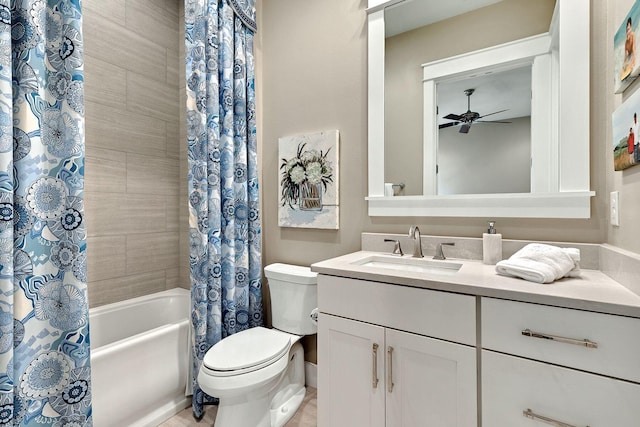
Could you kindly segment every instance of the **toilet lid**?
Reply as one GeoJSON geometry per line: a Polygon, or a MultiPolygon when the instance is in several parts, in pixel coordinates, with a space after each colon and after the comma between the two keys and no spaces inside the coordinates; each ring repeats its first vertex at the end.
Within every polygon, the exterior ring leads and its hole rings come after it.
{"type": "Polygon", "coordinates": [[[275,330],[260,327],[256,327],[228,336],[213,346],[205,355],[202,363],[211,371],[240,371],[247,372],[270,364],[279,359],[284,354],[290,350],[290,336],[275,330]]]}

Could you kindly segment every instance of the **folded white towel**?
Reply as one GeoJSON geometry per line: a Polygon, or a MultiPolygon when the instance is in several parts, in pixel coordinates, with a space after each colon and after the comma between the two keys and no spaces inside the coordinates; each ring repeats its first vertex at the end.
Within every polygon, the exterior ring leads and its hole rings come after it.
{"type": "Polygon", "coordinates": [[[538,283],[550,283],[562,277],[576,277],[580,275],[580,251],[576,248],[562,248],[550,245],[533,243],[527,245],[513,255],[507,260],[500,261],[496,265],[496,270],[498,274],[515,277],[538,283]]]}
{"type": "Polygon", "coordinates": [[[580,276],[580,250],[576,248],[561,248],[564,252],[568,254],[573,260],[575,265],[564,277],[576,277],[580,276]]]}

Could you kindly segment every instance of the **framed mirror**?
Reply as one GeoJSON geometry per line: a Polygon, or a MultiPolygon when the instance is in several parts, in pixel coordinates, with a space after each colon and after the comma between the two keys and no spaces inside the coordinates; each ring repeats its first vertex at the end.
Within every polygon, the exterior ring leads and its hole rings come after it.
{"type": "MultiPolygon", "coordinates": [[[[581,0],[557,0],[549,32],[423,64],[422,105],[417,108],[395,108],[385,107],[385,83],[387,97],[407,97],[406,92],[392,87],[385,79],[385,47],[386,19],[406,5],[419,3],[430,8],[432,17],[447,17],[460,11],[454,5],[455,12],[441,10],[444,2],[416,0],[382,2],[370,0],[369,16],[369,214],[373,216],[460,216],[585,218],[590,216],[590,198],[595,194],[589,190],[589,130],[587,126],[589,111],[589,5],[581,0]],[[405,193],[394,197],[384,197],[384,183],[405,183],[405,193]],[[393,126],[392,114],[405,116],[411,126],[393,126]],[[415,124],[419,128],[409,135],[402,132],[415,124]],[[394,176],[393,163],[399,160],[400,166],[394,176]],[[510,95],[511,100],[502,97],[498,94],[510,95]],[[423,115],[415,118],[416,109],[423,115]]],[[[410,14],[414,19],[418,14],[414,10],[410,14]]]]}

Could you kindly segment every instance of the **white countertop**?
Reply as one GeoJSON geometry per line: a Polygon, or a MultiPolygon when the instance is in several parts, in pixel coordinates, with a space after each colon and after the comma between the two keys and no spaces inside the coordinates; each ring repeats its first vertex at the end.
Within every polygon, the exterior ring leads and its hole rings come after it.
{"type": "Polygon", "coordinates": [[[421,288],[534,303],[606,313],[640,318],[640,297],[598,270],[583,270],[580,278],[564,278],[549,284],[538,284],[520,279],[501,276],[496,273],[494,265],[485,265],[480,261],[450,258],[446,261],[463,264],[456,274],[444,276],[433,274],[358,265],[354,263],[368,256],[385,254],[378,252],[361,251],[311,264],[311,270],[320,274],[373,281],[421,288]]]}

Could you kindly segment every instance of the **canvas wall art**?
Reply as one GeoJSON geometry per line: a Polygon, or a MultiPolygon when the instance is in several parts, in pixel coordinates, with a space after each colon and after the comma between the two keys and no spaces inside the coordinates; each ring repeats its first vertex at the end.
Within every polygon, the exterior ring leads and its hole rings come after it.
{"type": "Polygon", "coordinates": [[[279,138],[279,156],[280,160],[279,191],[280,198],[279,209],[279,227],[293,227],[327,229],[339,229],[339,134],[338,129],[307,134],[279,138]]]}
{"type": "Polygon", "coordinates": [[[638,24],[640,24],[640,0],[636,0],[625,17],[614,37],[614,83],[615,93],[621,93],[637,78],[640,73],[640,58],[638,58],[637,40],[638,28],[638,24]]]}
{"type": "Polygon", "coordinates": [[[613,151],[614,169],[617,171],[625,169],[635,165],[640,164],[640,137],[638,134],[640,131],[638,124],[640,112],[640,90],[636,90],[621,106],[617,108],[612,117],[613,137],[613,151]]]}

